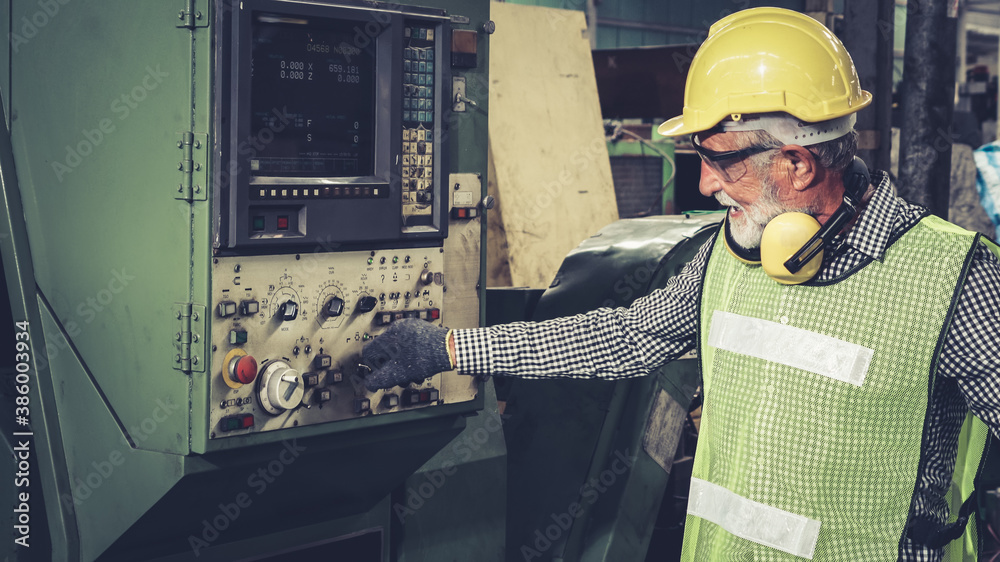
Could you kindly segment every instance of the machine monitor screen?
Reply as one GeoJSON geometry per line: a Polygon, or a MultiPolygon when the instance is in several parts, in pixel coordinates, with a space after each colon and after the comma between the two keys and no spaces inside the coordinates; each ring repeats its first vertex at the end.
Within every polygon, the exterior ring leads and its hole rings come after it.
{"type": "Polygon", "coordinates": [[[376,60],[374,42],[359,48],[354,38],[353,22],[304,16],[291,16],[256,12],[252,22],[251,105],[249,146],[244,149],[252,152],[249,171],[253,177],[292,177],[305,178],[372,176],[375,164],[375,102],[376,60]]]}

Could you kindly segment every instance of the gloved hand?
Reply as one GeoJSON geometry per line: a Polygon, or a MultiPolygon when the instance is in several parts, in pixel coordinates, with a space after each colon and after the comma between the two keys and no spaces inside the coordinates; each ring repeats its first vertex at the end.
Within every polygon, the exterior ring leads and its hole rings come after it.
{"type": "Polygon", "coordinates": [[[448,371],[452,369],[446,338],[449,330],[419,319],[410,318],[396,321],[387,330],[365,346],[362,351],[362,362],[373,371],[365,377],[365,386],[370,391],[421,381],[438,373],[448,371]]]}

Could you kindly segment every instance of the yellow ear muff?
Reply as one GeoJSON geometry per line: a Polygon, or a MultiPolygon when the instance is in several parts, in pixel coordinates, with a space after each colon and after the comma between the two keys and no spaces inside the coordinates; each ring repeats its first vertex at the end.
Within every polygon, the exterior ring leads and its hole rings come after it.
{"type": "Polygon", "coordinates": [[[799,284],[814,278],[822,263],[823,255],[822,250],[796,273],[791,273],[783,264],[803,247],[820,229],[820,224],[810,215],[798,212],[790,212],[779,215],[769,222],[763,231],[760,250],[762,267],[768,276],[783,284],[799,284]]]}

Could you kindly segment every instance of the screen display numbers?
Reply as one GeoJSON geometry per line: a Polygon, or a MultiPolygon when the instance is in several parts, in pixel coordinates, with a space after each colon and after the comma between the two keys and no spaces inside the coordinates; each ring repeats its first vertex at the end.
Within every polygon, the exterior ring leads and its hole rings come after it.
{"type": "Polygon", "coordinates": [[[253,17],[252,36],[250,140],[240,147],[250,152],[250,171],[253,176],[286,177],[356,177],[372,175],[374,170],[375,122],[375,54],[373,45],[355,46],[351,22],[319,18],[287,17],[258,13],[253,17]]]}

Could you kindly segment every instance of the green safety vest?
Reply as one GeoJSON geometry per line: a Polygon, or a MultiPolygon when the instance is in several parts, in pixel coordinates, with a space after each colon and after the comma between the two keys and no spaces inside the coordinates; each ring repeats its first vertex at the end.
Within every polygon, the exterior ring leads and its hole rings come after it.
{"type": "MultiPolygon", "coordinates": [[[[923,431],[940,348],[979,236],[929,215],[890,245],[882,261],[870,261],[842,279],[791,286],[771,281],[759,266],[747,266],[731,256],[718,236],[703,281],[699,340],[704,390],[704,407],[693,471],[682,559],[686,561],[750,560],[770,561],[807,559],[850,562],[895,560],[908,518],[921,455],[923,431]]],[[[963,430],[963,445],[956,471],[952,512],[970,494],[985,444],[986,426],[969,418],[963,430]]],[[[964,543],[953,542],[948,553],[961,559],[962,544],[974,549],[976,539],[971,534],[964,543]]]]}

